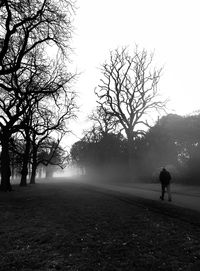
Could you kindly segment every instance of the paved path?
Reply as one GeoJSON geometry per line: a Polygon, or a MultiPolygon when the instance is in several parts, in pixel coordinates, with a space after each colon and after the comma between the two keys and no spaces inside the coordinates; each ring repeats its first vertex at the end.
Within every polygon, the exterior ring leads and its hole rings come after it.
{"type": "MultiPolygon", "coordinates": [[[[185,186],[174,184],[171,185],[172,197],[172,202],[168,202],[167,200],[167,196],[166,194],[166,199],[165,201],[161,201],[162,204],[171,204],[175,205],[189,209],[195,210],[200,212],[200,186],[185,186]]],[[[147,199],[158,200],[160,201],[159,196],[160,198],[160,184],[146,184],[142,183],[142,184],[138,183],[121,185],[101,184],[95,184],[97,183],[93,184],[92,185],[106,189],[123,193],[134,195],[140,197],[142,197],[147,199]]]]}

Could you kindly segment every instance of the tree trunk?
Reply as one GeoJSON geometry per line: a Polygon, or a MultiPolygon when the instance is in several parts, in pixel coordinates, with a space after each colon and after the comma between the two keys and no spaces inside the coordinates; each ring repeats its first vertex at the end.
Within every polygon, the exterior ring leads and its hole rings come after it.
{"type": "Polygon", "coordinates": [[[3,134],[1,140],[2,147],[1,158],[1,190],[4,191],[11,191],[12,189],[10,182],[10,178],[11,174],[10,165],[9,148],[9,140],[10,138],[8,134],[3,134]]]}
{"type": "Polygon", "coordinates": [[[134,156],[133,158],[134,152],[134,143],[131,135],[130,138],[128,136],[128,161],[129,175],[129,179],[132,180],[135,176],[136,175],[135,172],[136,174],[135,170],[136,170],[134,162],[134,156]]]}
{"type": "Polygon", "coordinates": [[[132,151],[132,147],[131,145],[130,147],[128,143],[128,162],[129,173],[129,177],[132,178],[133,176],[134,171],[133,168],[133,156],[132,151]]]}
{"type": "Polygon", "coordinates": [[[33,155],[32,168],[30,182],[30,184],[35,184],[36,173],[37,167],[37,148],[34,148],[34,145],[33,148],[33,155]]]}
{"type": "Polygon", "coordinates": [[[27,165],[26,166],[23,162],[23,168],[21,172],[21,177],[20,186],[26,186],[27,184],[27,176],[28,172],[27,165]]]}
{"type": "Polygon", "coordinates": [[[29,156],[30,150],[30,141],[29,136],[28,134],[26,138],[26,142],[25,151],[23,157],[23,162],[21,174],[21,179],[20,186],[26,186],[27,184],[28,167],[29,156]]]}
{"type": "Polygon", "coordinates": [[[36,183],[35,178],[36,178],[36,174],[37,166],[34,164],[32,164],[32,169],[31,173],[30,184],[35,184],[36,183]]]}

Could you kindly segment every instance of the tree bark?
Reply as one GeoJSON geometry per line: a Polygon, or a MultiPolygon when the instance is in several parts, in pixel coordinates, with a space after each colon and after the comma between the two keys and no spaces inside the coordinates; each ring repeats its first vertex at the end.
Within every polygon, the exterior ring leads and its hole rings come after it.
{"type": "Polygon", "coordinates": [[[30,182],[30,184],[35,184],[36,173],[37,167],[37,147],[36,149],[33,145],[33,155],[32,168],[30,182]]]}
{"type": "Polygon", "coordinates": [[[136,170],[136,166],[135,162],[136,162],[134,158],[134,144],[133,135],[131,134],[132,135],[128,135],[128,160],[129,176],[130,180],[131,180],[137,176],[136,170]]]}
{"type": "Polygon", "coordinates": [[[12,188],[10,182],[10,178],[11,174],[10,165],[9,148],[9,141],[10,137],[8,133],[4,133],[1,138],[2,149],[1,156],[1,190],[6,192],[7,191],[12,191],[12,188]]]}
{"type": "Polygon", "coordinates": [[[36,180],[36,175],[37,165],[33,164],[32,165],[32,169],[31,173],[30,184],[35,184],[36,183],[35,178],[36,180]]]}
{"type": "Polygon", "coordinates": [[[128,142],[128,164],[129,172],[129,176],[130,180],[132,178],[134,174],[133,163],[133,151],[132,142],[128,142]]]}
{"type": "Polygon", "coordinates": [[[25,151],[23,157],[23,162],[21,174],[21,179],[20,186],[26,186],[27,184],[28,167],[29,158],[30,148],[30,141],[29,134],[27,134],[26,138],[26,142],[25,151]]]}

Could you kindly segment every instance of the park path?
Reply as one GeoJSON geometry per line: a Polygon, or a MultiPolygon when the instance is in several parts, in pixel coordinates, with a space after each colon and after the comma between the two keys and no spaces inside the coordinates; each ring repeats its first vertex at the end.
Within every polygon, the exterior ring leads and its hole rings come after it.
{"type": "Polygon", "coordinates": [[[174,184],[171,185],[172,197],[172,202],[168,202],[167,199],[167,193],[165,196],[165,200],[163,201],[160,200],[160,185],[159,183],[147,184],[142,183],[124,184],[101,184],[93,183],[90,185],[112,191],[120,192],[121,193],[135,196],[153,200],[162,202],[160,203],[163,204],[167,204],[174,205],[185,208],[195,210],[200,212],[200,186],[189,186],[174,184]]]}

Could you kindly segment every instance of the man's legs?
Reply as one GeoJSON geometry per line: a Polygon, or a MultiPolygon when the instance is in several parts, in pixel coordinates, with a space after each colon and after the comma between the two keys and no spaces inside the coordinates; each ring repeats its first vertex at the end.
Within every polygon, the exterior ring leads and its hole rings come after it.
{"type": "Polygon", "coordinates": [[[171,189],[170,185],[171,184],[167,185],[167,189],[168,197],[168,201],[171,201],[172,200],[171,195],[171,189]]]}
{"type": "Polygon", "coordinates": [[[163,184],[161,184],[162,193],[160,199],[163,200],[164,200],[165,188],[166,186],[163,184]]]}

